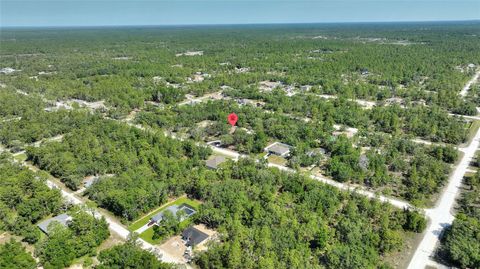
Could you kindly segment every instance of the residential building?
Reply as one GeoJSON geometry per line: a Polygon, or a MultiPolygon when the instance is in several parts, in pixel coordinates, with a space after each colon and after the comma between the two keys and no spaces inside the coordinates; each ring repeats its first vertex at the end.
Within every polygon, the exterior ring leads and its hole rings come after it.
{"type": "Polygon", "coordinates": [[[152,222],[157,224],[163,220],[164,216],[167,211],[171,212],[173,216],[177,216],[177,215],[179,211],[183,211],[185,213],[180,220],[181,221],[185,220],[186,219],[196,213],[196,210],[194,209],[190,206],[184,203],[185,204],[177,205],[172,205],[168,207],[160,212],[154,215],[150,220],[152,222]]]}
{"type": "Polygon", "coordinates": [[[224,156],[217,155],[219,156],[214,156],[214,157],[206,161],[206,166],[211,169],[218,169],[219,165],[227,160],[224,156]]]}
{"type": "Polygon", "coordinates": [[[282,157],[288,157],[290,154],[291,146],[283,143],[277,142],[274,143],[268,146],[264,149],[267,153],[276,155],[282,157]]]}
{"type": "Polygon", "coordinates": [[[49,233],[49,227],[52,222],[57,222],[62,225],[65,226],[67,226],[69,221],[73,220],[72,219],[69,215],[64,213],[55,217],[51,218],[41,222],[38,224],[37,225],[44,233],[48,235],[49,233]]]}
{"type": "Polygon", "coordinates": [[[209,238],[209,235],[201,231],[194,227],[190,227],[188,228],[182,232],[182,238],[186,243],[187,247],[188,246],[194,247],[202,243],[209,238]]]}

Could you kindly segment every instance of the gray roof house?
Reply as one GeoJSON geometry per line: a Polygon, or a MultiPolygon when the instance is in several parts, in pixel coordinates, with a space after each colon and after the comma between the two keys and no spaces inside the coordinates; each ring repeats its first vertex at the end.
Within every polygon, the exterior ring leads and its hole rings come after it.
{"type": "Polygon", "coordinates": [[[203,242],[207,239],[208,239],[209,235],[193,227],[188,228],[182,232],[182,238],[186,243],[187,246],[191,246],[194,247],[199,244],[203,242]]]}
{"type": "Polygon", "coordinates": [[[220,164],[226,161],[226,158],[223,156],[214,156],[214,157],[206,161],[206,166],[211,169],[217,169],[220,164]]]}
{"type": "Polygon", "coordinates": [[[36,225],[47,235],[49,234],[48,228],[49,230],[49,225],[53,222],[57,222],[64,226],[67,226],[68,222],[72,220],[72,217],[65,213],[49,219],[48,219],[36,225]]]}
{"type": "Polygon", "coordinates": [[[365,171],[368,170],[369,162],[369,161],[368,157],[364,154],[362,154],[361,156],[360,154],[358,165],[359,163],[360,168],[365,171]]]}
{"type": "Polygon", "coordinates": [[[315,156],[324,155],[326,154],[326,150],[323,148],[315,148],[311,150],[306,153],[307,156],[311,157],[315,156]]]}
{"type": "Polygon", "coordinates": [[[170,206],[158,213],[153,216],[150,220],[153,222],[157,223],[163,220],[165,212],[167,211],[171,212],[175,217],[180,210],[181,211],[185,212],[185,214],[180,221],[182,221],[196,213],[196,210],[194,209],[190,206],[184,203],[185,204],[178,205],[174,205],[170,206]]]}
{"type": "Polygon", "coordinates": [[[268,146],[264,149],[267,153],[272,154],[274,154],[283,157],[287,157],[290,153],[291,146],[283,143],[277,142],[274,143],[268,146]]]}

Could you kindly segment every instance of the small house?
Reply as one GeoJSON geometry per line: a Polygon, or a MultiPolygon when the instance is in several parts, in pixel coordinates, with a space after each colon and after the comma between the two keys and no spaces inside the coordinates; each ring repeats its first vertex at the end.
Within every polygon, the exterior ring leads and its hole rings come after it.
{"type": "Polygon", "coordinates": [[[184,203],[185,204],[177,205],[172,205],[168,207],[160,212],[154,215],[150,220],[152,223],[156,223],[157,224],[163,220],[166,212],[168,211],[172,213],[172,215],[176,217],[178,213],[178,212],[182,211],[186,214],[179,220],[182,221],[186,219],[196,213],[196,210],[194,209],[190,206],[184,203]]]}
{"type": "Polygon", "coordinates": [[[309,157],[322,156],[326,154],[326,150],[323,148],[315,148],[311,150],[306,153],[307,156],[309,157]]]}
{"type": "Polygon", "coordinates": [[[369,159],[368,158],[365,154],[362,154],[359,158],[359,163],[358,163],[361,169],[365,171],[368,170],[369,163],[369,159]]]}
{"type": "Polygon", "coordinates": [[[286,157],[290,155],[291,146],[283,143],[277,142],[274,143],[268,146],[263,150],[269,154],[273,154],[282,157],[286,157]]]}
{"type": "Polygon", "coordinates": [[[224,156],[214,156],[214,157],[206,161],[206,166],[211,169],[218,169],[219,165],[227,160],[226,159],[224,156]]]}
{"type": "Polygon", "coordinates": [[[52,218],[51,218],[41,222],[38,224],[37,225],[41,231],[48,235],[49,233],[49,227],[52,222],[57,222],[60,224],[64,226],[67,226],[68,224],[72,219],[72,217],[65,213],[52,218]]]}
{"type": "Polygon", "coordinates": [[[182,239],[186,242],[184,243],[188,246],[194,247],[202,243],[209,238],[209,235],[201,231],[194,227],[190,227],[188,228],[182,232],[182,239]]]}

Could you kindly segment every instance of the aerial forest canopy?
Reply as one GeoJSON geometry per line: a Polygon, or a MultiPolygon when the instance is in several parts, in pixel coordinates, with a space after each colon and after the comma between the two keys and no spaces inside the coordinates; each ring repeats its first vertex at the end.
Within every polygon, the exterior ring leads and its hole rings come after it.
{"type": "Polygon", "coordinates": [[[144,105],[144,101],[160,99],[168,103],[174,102],[187,92],[199,95],[216,90],[223,85],[239,88],[266,80],[315,86],[317,93],[336,94],[352,98],[379,100],[397,97],[412,101],[424,100],[428,105],[434,105],[463,114],[476,113],[470,109],[475,99],[463,100],[457,94],[473,71],[465,68],[468,63],[479,64],[480,52],[476,25],[468,23],[447,25],[431,24],[368,25],[323,25],[222,27],[210,28],[79,29],[75,31],[67,30],[2,30],[2,66],[22,70],[2,79],[7,86],[29,93],[39,93],[50,99],[78,98],[89,101],[104,100],[123,113],[144,105]],[[209,73],[211,77],[175,91],[168,89],[184,82],[196,72],[209,73]],[[201,51],[204,55],[191,57],[181,55],[187,51],[201,51]]]}
{"type": "MultiPolygon", "coordinates": [[[[205,251],[196,253],[191,261],[200,268],[391,268],[393,259],[405,255],[415,236],[423,232],[428,222],[420,209],[434,203],[462,153],[458,149],[468,142],[478,127],[476,107],[480,105],[480,88],[475,82],[467,93],[460,91],[480,67],[480,30],[478,22],[459,23],[300,25],[47,29],[2,29],[0,63],[0,232],[7,232],[34,246],[37,261],[46,268],[66,268],[81,259],[95,257],[96,268],[171,268],[153,254],[140,248],[133,238],[104,250],[103,245],[111,236],[106,219],[93,217],[88,210],[94,210],[129,228],[140,220],[150,223],[151,214],[181,198],[192,200],[198,205],[187,224],[204,225],[218,234],[205,251]],[[361,192],[344,190],[320,182],[319,177],[333,185],[352,186],[410,205],[407,209],[362,196],[361,192]],[[35,226],[41,221],[65,212],[74,217],[67,225],[56,225],[47,237],[35,226]],[[61,188],[90,207],[70,206],[60,190],[47,188],[46,181],[61,188]],[[288,154],[271,153],[268,147],[275,143],[287,147],[288,154]],[[234,111],[239,117],[234,127],[227,124],[227,116],[234,111]],[[216,158],[224,161],[215,168],[207,164],[216,158]]],[[[467,183],[471,190],[461,197],[461,211],[444,240],[445,252],[452,262],[463,267],[478,267],[477,230],[468,230],[470,226],[478,227],[478,174],[467,183]]],[[[13,241],[0,246],[0,257],[7,257],[6,266],[34,267],[27,251],[13,241]]],[[[165,229],[165,234],[178,236],[182,229],[165,229]]]]}

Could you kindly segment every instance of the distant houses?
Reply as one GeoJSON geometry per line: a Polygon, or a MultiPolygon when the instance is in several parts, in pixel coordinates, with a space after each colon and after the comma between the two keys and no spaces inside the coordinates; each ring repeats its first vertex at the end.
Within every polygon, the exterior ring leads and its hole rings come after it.
{"type": "Polygon", "coordinates": [[[210,159],[206,161],[206,166],[211,169],[216,170],[214,169],[218,169],[219,165],[227,160],[224,156],[217,155],[210,159]]]}
{"type": "Polygon", "coordinates": [[[69,225],[68,224],[72,219],[72,217],[65,213],[52,218],[51,218],[41,222],[38,224],[37,225],[41,231],[48,235],[49,233],[49,227],[52,222],[57,222],[62,225],[65,226],[69,225]]]}
{"type": "Polygon", "coordinates": [[[187,204],[184,203],[180,205],[172,205],[168,207],[160,212],[154,215],[150,220],[151,224],[158,224],[164,219],[165,213],[166,212],[168,211],[172,213],[172,215],[176,217],[178,213],[179,212],[183,210],[184,214],[179,221],[182,221],[195,214],[196,210],[192,207],[187,204]]]}
{"type": "Polygon", "coordinates": [[[292,146],[283,143],[277,142],[274,143],[268,146],[263,150],[269,154],[273,154],[282,157],[288,157],[290,154],[292,146]]]}

